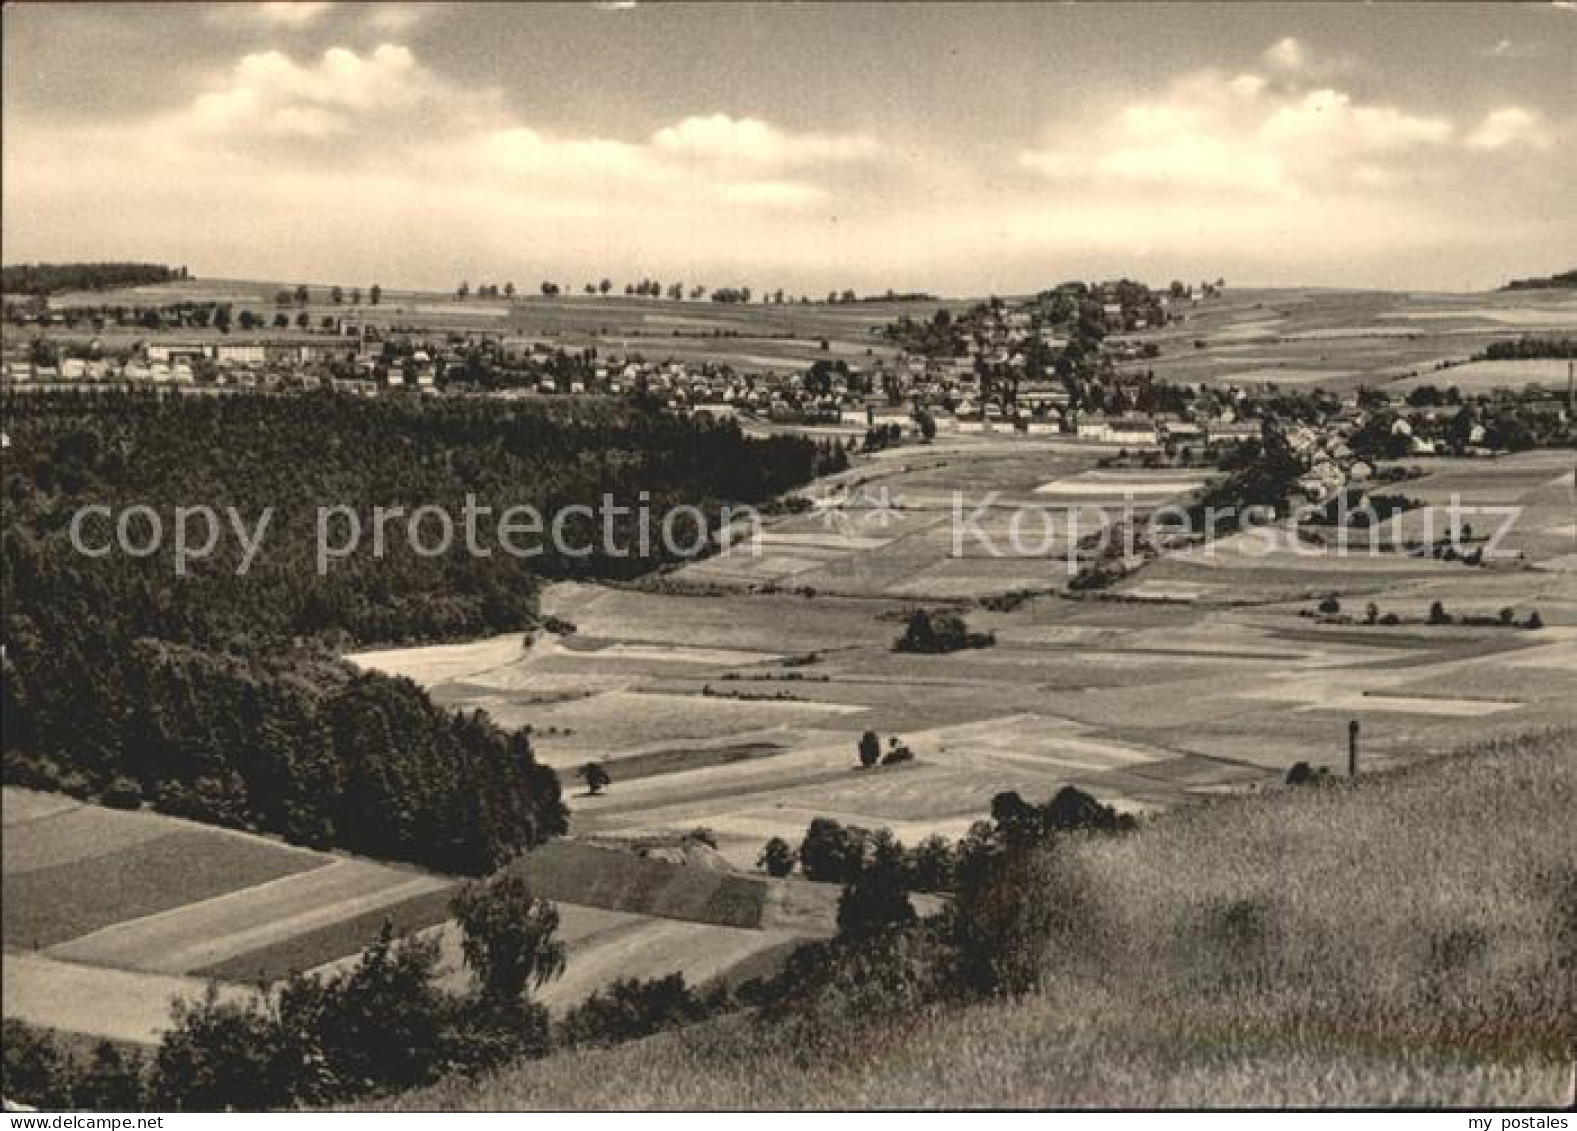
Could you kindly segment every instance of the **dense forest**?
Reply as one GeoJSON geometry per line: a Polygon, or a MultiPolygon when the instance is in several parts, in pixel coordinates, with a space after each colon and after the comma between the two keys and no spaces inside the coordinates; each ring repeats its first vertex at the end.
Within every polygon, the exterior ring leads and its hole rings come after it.
{"type": "Polygon", "coordinates": [[[1577,268],[1545,277],[1534,277],[1512,280],[1502,289],[1512,291],[1538,289],[1577,288],[1577,268]]]}
{"type": "Polygon", "coordinates": [[[11,265],[0,268],[0,292],[7,294],[24,294],[41,296],[69,291],[94,290],[159,283],[188,278],[186,268],[147,263],[125,262],[96,262],[88,263],[11,265]]]}
{"type": "MultiPolygon", "coordinates": [[[[714,513],[727,502],[758,502],[810,478],[823,454],[807,440],[745,438],[735,426],[685,421],[618,402],[368,401],[341,397],[206,397],[111,393],[13,396],[4,400],[3,738],[6,780],[127,805],[149,800],[163,811],[457,871],[479,872],[565,828],[557,779],[535,763],[525,734],[507,735],[483,718],[444,713],[412,683],[358,672],[334,654],[350,646],[462,637],[535,627],[537,578],[630,577],[662,563],[660,538],[647,559],[610,555],[598,529],[572,529],[569,542],[593,547],[586,558],[557,552],[545,536],[540,557],[473,556],[459,533],[449,554],[423,557],[394,523],[379,557],[367,530],[360,550],[317,570],[317,507],[349,507],[366,517],[375,506],[442,506],[459,520],[469,494],[475,509],[533,505],[546,515],[567,504],[597,505],[602,494],[658,512],[681,501],[714,513]],[[69,542],[72,517],[88,504],[150,507],[163,518],[166,549],[145,557],[80,555],[69,542]],[[265,507],[276,511],[244,576],[241,540],[227,528],[212,554],[178,576],[169,546],[176,507],[234,509],[253,531],[265,507]]],[[[96,547],[113,535],[107,521],[82,527],[96,547]]],[[[484,520],[478,520],[478,546],[498,546],[484,520]]],[[[614,545],[632,544],[625,519],[614,545]]]]}

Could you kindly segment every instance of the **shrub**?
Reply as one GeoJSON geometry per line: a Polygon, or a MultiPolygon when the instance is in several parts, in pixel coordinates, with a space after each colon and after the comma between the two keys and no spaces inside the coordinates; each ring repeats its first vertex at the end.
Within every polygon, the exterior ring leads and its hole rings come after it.
{"type": "Polygon", "coordinates": [[[108,1041],[101,1041],[95,1047],[86,1062],[78,1065],[72,1088],[72,1106],[92,1111],[117,1112],[140,1110],[144,1105],[144,1060],[138,1053],[126,1053],[108,1041]]]}
{"type": "Polygon", "coordinates": [[[1324,767],[1314,768],[1306,761],[1299,761],[1289,769],[1284,779],[1286,784],[1290,786],[1313,784],[1320,784],[1330,780],[1330,771],[1324,767]]]}
{"type": "Polygon", "coordinates": [[[874,731],[867,730],[860,738],[858,746],[858,754],[860,763],[862,767],[868,768],[877,764],[880,758],[881,752],[880,740],[874,731]]]}
{"type": "Polygon", "coordinates": [[[1335,594],[1330,594],[1321,600],[1318,606],[1318,611],[1324,615],[1331,616],[1340,612],[1341,606],[1339,599],[1335,594]]]}
{"type": "Polygon", "coordinates": [[[283,1045],[283,1035],[275,1019],[257,1003],[221,1002],[213,985],[203,999],[176,1005],[173,1027],[165,1036],[155,1056],[150,1088],[153,1107],[170,1110],[218,1111],[226,1109],[263,1110],[288,1106],[301,1091],[304,1068],[299,1055],[292,1059],[283,1045]]]}
{"type": "Polygon", "coordinates": [[[962,987],[981,995],[1030,992],[1044,984],[1057,955],[1067,959],[1100,952],[1109,941],[1096,892],[1087,874],[1070,858],[1050,847],[977,853],[961,869],[958,893],[946,917],[947,934],[955,949],[958,981],[962,987]]]}
{"type": "Polygon", "coordinates": [[[952,890],[955,882],[957,861],[954,845],[946,838],[938,834],[932,834],[921,841],[908,854],[908,883],[911,890],[925,892],[942,892],[952,890]]]}
{"type": "Polygon", "coordinates": [[[805,876],[811,880],[848,883],[855,877],[864,862],[872,837],[870,831],[854,826],[845,827],[835,820],[818,817],[811,820],[799,851],[800,866],[805,876]]]}
{"type": "Polygon", "coordinates": [[[917,608],[909,617],[904,634],[894,644],[894,651],[927,654],[946,653],[965,649],[991,647],[996,642],[993,634],[971,632],[962,616],[951,609],[926,610],[917,608]]]}
{"type": "Polygon", "coordinates": [[[917,915],[907,896],[908,868],[903,846],[884,830],[872,838],[871,852],[845,887],[838,904],[837,920],[840,936],[855,939],[866,938],[892,929],[910,925],[917,921],[917,915]]]}
{"type": "Polygon", "coordinates": [[[108,807],[117,809],[132,810],[140,807],[143,799],[141,785],[127,776],[117,776],[104,791],[101,798],[103,804],[108,807]]]}
{"type": "Polygon", "coordinates": [[[71,1094],[68,1063],[62,1050],[50,1034],[11,1018],[3,1021],[3,1038],[0,1043],[3,1060],[0,1064],[0,1087],[6,1099],[23,1102],[33,1106],[50,1108],[70,1106],[71,1094]]]}
{"type": "Polygon", "coordinates": [[[632,978],[618,979],[605,989],[597,991],[566,1015],[559,1028],[560,1040],[565,1044],[603,1046],[636,1039],[702,1019],[709,1011],[708,1006],[688,987],[682,974],[674,973],[665,977],[642,981],[632,978]]]}

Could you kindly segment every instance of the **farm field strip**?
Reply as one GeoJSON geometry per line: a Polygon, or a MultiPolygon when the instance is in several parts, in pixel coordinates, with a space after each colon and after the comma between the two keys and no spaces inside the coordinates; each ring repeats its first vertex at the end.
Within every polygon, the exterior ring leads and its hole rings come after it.
{"type": "MultiPolygon", "coordinates": [[[[254,837],[171,821],[185,827],[102,856],[3,875],[4,939],[6,947],[45,948],[126,920],[163,911],[323,866],[329,857],[254,837]]],[[[111,818],[121,814],[100,810],[111,818]]]]}
{"type": "MultiPolygon", "coordinates": [[[[0,971],[5,1016],[35,1025],[108,1040],[153,1046],[171,1025],[170,1001],[201,999],[209,984],[199,979],[109,969],[60,961],[40,955],[7,951],[0,971]]],[[[246,1001],[254,994],[250,989],[234,986],[219,986],[220,1000],[246,1001]]]]}
{"type": "Polygon", "coordinates": [[[411,897],[451,886],[452,880],[358,860],[338,859],[317,869],[135,919],[128,920],[53,947],[49,952],[55,958],[164,973],[188,972],[411,897]]]}
{"type": "Polygon", "coordinates": [[[66,795],[40,792],[17,787],[0,790],[0,828],[20,828],[34,822],[49,819],[83,807],[84,803],[66,795]]]}
{"type": "Polygon", "coordinates": [[[101,857],[169,835],[173,828],[153,815],[128,814],[124,820],[105,821],[100,810],[73,800],[70,805],[56,810],[46,817],[40,817],[15,825],[6,825],[5,847],[0,852],[0,870],[6,875],[15,875],[101,857]]]}
{"type": "Polygon", "coordinates": [[[637,662],[641,661],[722,667],[746,666],[781,661],[784,657],[782,653],[759,651],[749,651],[664,644],[658,645],[620,642],[610,644],[589,652],[574,654],[602,660],[610,659],[637,662]]]}

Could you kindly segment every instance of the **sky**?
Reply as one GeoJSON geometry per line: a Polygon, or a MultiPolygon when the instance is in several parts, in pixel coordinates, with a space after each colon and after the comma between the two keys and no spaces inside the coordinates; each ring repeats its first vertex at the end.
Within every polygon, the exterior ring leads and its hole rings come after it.
{"type": "Polygon", "coordinates": [[[197,276],[450,289],[457,284],[660,280],[798,292],[914,290],[957,296],[1031,291],[1068,278],[1216,279],[1242,284],[1473,290],[1577,266],[1577,0],[1523,4],[877,4],[653,5],[622,1],[557,5],[360,3],[6,4],[3,15],[3,193],[0,246],[5,262],[132,258],[186,265],[197,276]]]}

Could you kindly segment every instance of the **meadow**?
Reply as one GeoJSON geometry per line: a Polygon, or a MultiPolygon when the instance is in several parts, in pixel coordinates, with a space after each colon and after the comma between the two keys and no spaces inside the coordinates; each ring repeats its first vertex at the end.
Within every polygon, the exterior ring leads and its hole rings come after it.
{"type": "Polygon", "coordinates": [[[1154,818],[1129,837],[1068,840],[1042,862],[1052,890],[1082,892],[1080,909],[1045,947],[1040,988],[1019,998],[863,1019],[847,1014],[810,1044],[803,1029],[777,1029],[738,1014],[605,1051],[572,1052],[516,1066],[478,1082],[452,1081],[390,1101],[394,1110],[1087,1107],[1529,1107],[1569,1103],[1577,854],[1564,829],[1577,778],[1577,733],[1567,729],[1503,738],[1462,753],[1349,783],[1221,798],[1154,818]]]}

